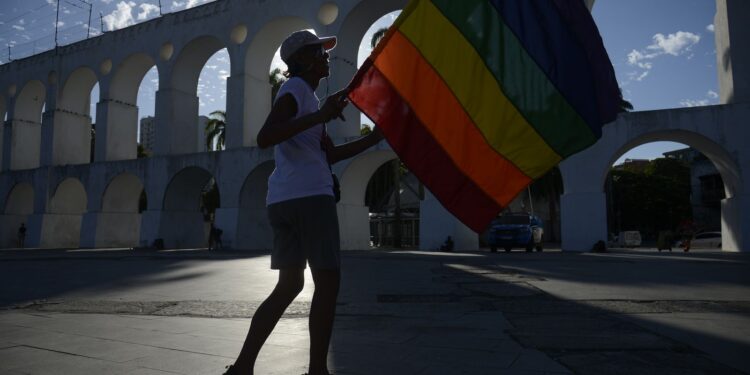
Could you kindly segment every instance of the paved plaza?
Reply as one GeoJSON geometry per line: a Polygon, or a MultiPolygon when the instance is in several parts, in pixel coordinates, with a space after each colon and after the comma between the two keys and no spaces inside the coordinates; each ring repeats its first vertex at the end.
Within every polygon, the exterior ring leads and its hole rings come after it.
{"type": "MultiPolygon", "coordinates": [[[[663,253],[641,249],[595,254],[562,253],[554,250],[541,253],[437,252],[368,250],[344,252],[342,288],[329,361],[336,374],[750,374],[750,254],[703,251],[663,253]]],[[[255,309],[274,286],[276,273],[268,269],[269,254],[240,252],[105,250],[0,250],[0,374],[221,374],[237,355],[255,309]]],[[[308,271],[304,290],[285,315],[261,352],[256,374],[303,374],[308,356],[307,315],[314,285],[308,271]]]]}

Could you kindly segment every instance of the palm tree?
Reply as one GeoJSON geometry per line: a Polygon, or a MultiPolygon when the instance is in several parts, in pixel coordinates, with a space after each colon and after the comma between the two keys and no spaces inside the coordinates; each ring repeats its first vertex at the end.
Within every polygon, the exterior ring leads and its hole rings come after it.
{"type": "Polygon", "coordinates": [[[225,147],[226,112],[222,110],[213,111],[209,116],[209,120],[206,125],[205,129],[206,139],[206,145],[208,150],[223,150],[225,147]]]}
{"type": "Polygon", "coordinates": [[[275,98],[281,86],[287,79],[283,74],[280,68],[274,68],[269,74],[269,82],[272,86],[271,95],[272,103],[275,98]]]}
{"type": "Polygon", "coordinates": [[[382,39],[385,35],[388,30],[387,26],[382,28],[378,29],[373,35],[371,39],[371,47],[373,50],[382,39]]]}

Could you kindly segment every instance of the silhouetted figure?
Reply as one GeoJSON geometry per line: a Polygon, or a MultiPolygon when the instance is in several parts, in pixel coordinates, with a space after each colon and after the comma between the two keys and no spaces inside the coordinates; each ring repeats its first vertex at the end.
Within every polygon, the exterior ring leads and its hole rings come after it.
{"type": "Polygon", "coordinates": [[[336,45],[336,37],[319,38],[308,31],[299,31],[290,35],[281,45],[280,56],[289,68],[285,74],[290,77],[279,89],[271,111],[257,137],[259,148],[274,146],[275,169],[268,180],[267,206],[269,221],[274,233],[274,242],[271,258],[271,269],[279,269],[279,278],[274,290],[255,312],[246,340],[235,363],[227,368],[227,375],[252,375],[258,353],[287,307],[303,289],[305,268],[309,262],[315,286],[309,318],[310,348],[309,375],[328,375],[327,356],[335,315],[340,279],[340,247],[333,178],[328,165],[351,157],[374,145],[383,138],[378,129],[360,139],[336,147],[325,135],[325,123],[337,117],[343,118],[342,112],[348,103],[345,89],[328,97],[322,107],[315,93],[321,79],[329,75],[328,51],[336,45]]]}
{"type": "Polygon", "coordinates": [[[444,243],[439,250],[447,252],[452,252],[454,248],[454,243],[451,237],[452,236],[448,236],[444,243]]]}
{"type": "Polygon", "coordinates": [[[20,228],[19,226],[17,237],[18,235],[18,244],[19,248],[24,248],[25,244],[25,239],[27,228],[26,228],[24,223],[21,223],[20,228]]]}
{"type": "Polygon", "coordinates": [[[223,230],[219,229],[212,221],[210,225],[209,236],[209,243],[208,250],[217,250],[223,248],[223,243],[221,237],[223,233],[223,230]]]}

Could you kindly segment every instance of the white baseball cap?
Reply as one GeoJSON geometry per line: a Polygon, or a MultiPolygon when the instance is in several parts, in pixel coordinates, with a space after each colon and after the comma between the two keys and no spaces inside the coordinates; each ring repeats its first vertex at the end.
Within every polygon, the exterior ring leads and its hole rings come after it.
{"type": "Polygon", "coordinates": [[[300,30],[302,31],[297,31],[288,36],[283,42],[280,49],[280,57],[285,63],[289,64],[289,58],[301,48],[310,45],[321,44],[327,51],[333,49],[336,45],[337,40],[335,36],[318,37],[308,30],[300,30]]]}

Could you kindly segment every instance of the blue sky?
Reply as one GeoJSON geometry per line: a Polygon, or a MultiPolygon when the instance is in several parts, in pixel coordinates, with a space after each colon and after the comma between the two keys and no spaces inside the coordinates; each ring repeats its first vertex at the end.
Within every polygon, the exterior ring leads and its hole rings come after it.
{"type": "MultiPolygon", "coordinates": [[[[715,10],[715,0],[597,0],[593,12],[625,96],[638,110],[647,110],[718,104],[718,90],[714,37],[712,27],[715,10]]],[[[8,62],[8,44],[12,58],[20,58],[54,47],[55,0],[2,0],[0,11],[0,63],[8,62]]],[[[103,27],[107,31],[124,27],[159,16],[158,0],[86,0],[92,4],[91,35],[98,35],[103,27]]],[[[213,56],[204,67],[199,82],[200,114],[206,114],[225,107],[226,81],[228,74],[228,55],[222,50],[213,56]]],[[[62,45],[86,38],[88,27],[89,6],[82,0],[60,0],[58,43],[62,45]]],[[[158,78],[154,70],[143,79],[138,100],[141,116],[153,115],[154,96],[158,78]]],[[[682,145],[658,141],[632,150],[622,158],[655,158],[665,151],[683,147],[682,145]]],[[[164,14],[203,4],[208,0],[161,0],[164,14]]],[[[390,24],[395,18],[393,14],[381,18],[362,40],[361,56],[368,55],[370,34],[377,28],[390,24]]],[[[98,86],[92,95],[92,104],[98,100],[98,86]]]]}

